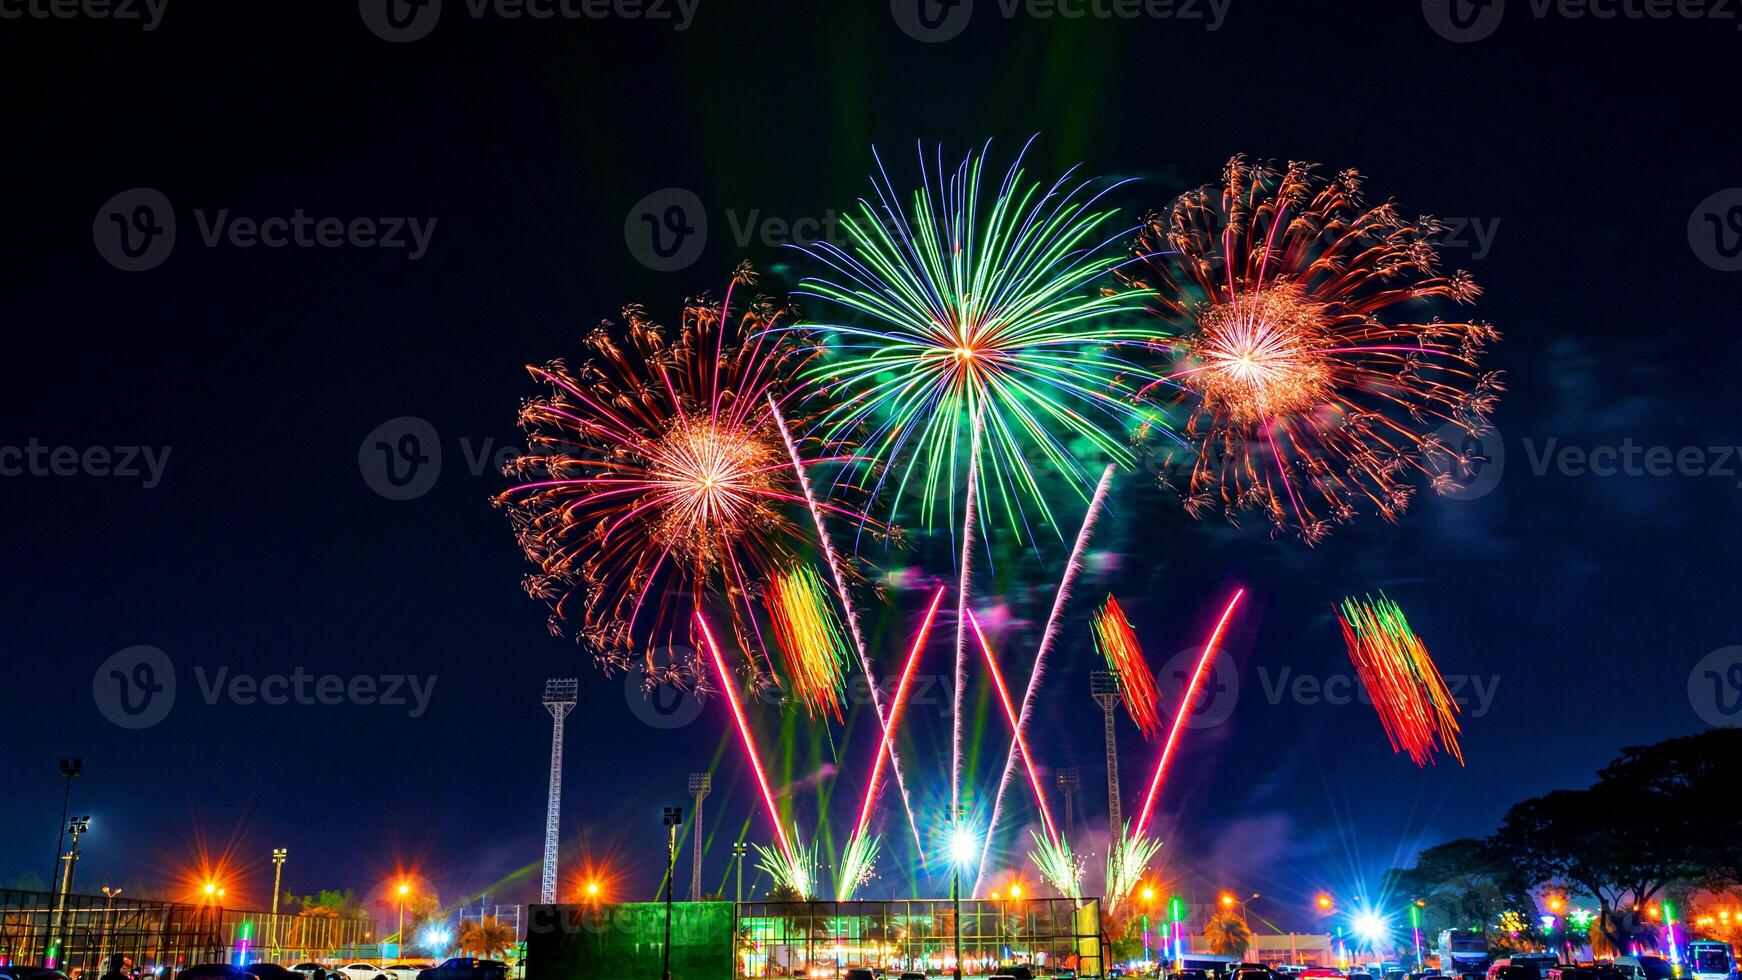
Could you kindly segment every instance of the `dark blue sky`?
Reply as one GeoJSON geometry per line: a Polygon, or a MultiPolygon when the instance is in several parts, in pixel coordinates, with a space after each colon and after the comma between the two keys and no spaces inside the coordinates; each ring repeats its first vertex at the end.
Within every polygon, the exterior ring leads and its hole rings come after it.
{"type": "MultiPolygon", "coordinates": [[[[1739,275],[1711,268],[1689,240],[1690,217],[1710,194],[1742,185],[1742,143],[1727,107],[1742,39],[1733,20],[1584,20],[1514,1],[1492,37],[1457,45],[1437,35],[1416,3],[1233,4],[1217,31],[1179,20],[1008,20],[987,0],[959,39],[918,43],[880,2],[702,3],[686,31],[643,20],[507,20],[451,2],[429,37],[392,45],[371,34],[353,5],[171,4],[153,31],[114,21],[0,20],[6,210],[0,229],[10,355],[0,399],[0,446],[170,447],[161,478],[4,476],[0,778],[0,883],[48,873],[60,798],[55,759],[85,758],[73,808],[97,818],[80,863],[81,891],[112,881],[157,894],[200,852],[231,854],[236,894],[266,904],[271,847],[290,847],[289,888],[376,887],[401,865],[422,867],[448,899],[492,885],[509,900],[535,892],[550,724],[535,700],[545,676],[580,675],[582,703],[569,722],[565,860],[610,860],[631,896],[651,896],[660,872],[659,806],[682,798],[686,772],[716,766],[708,887],[727,881],[729,843],[755,803],[718,701],[678,729],[651,728],[574,645],[548,636],[503,517],[485,501],[502,483],[484,457],[514,442],[524,363],[577,352],[580,330],[636,300],[668,319],[683,296],[719,286],[740,257],[770,267],[791,257],[759,241],[733,241],[748,216],[819,217],[865,193],[871,143],[904,162],[914,141],[1015,146],[1037,131],[1036,164],[1143,178],[1133,208],[1212,180],[1232,152],[1358,168],[1404,211],[1473,219],[1446,261],[1469,268],[1487,290],[1478,310],[1505,333],[1491,360],[1510,384],[1495,418],[1506,462],[1490,493],[1464,501],[1421,496],[1400,524],[1346,527],[1318,548],[1191,519],[1136,477],[1121,485],[1107,546],[1120,560],[1086,595],[1117,589],[1156,661],[1199,640],[1233,583],[1250,590],[1229,642],[1241,689],[1226,723],[1191,733],[1163,801],[1166,869],[1201,894],[1223,885],[1266,893],[1271,918],[1299,925],[1315,889],[1350,893],[1422,844],[1489,830],[1512,801],[1586,780],[1621,747],[1701,729],[1687,689],[1697,661],[1742,639],[1734,601],[1740,491],[1737,473],[1603,477],[1532,465],[1563,446],[1736,446],[1739,275]],[[1268,697],[1296,677],[1348,674],[1331,604],[1381,586],[1402,604],[1446,673],[1476,677],[1494,700],[1465,718],[1467,765],[1418,770],[1391,752],[1370,708],[1268,697]],[[435,675],[428,708],[204,704],[200,681],[226,666],[231,674],[435,675]],[[206,247],[200,221],[228,215],[436,219],[426,249],[206,247]],[[93,245],[93,216],[116,193],[154,187],[173,202],[179,225],[174,254],[152,271],[120,272],[93,245]],[[644,195],[672,186],[695,192],[712,225],[704,252],[680,273],[650,270],[625,247],[624,218],[644,195]],[[164,650],[180,685],[172,714],[140,732],[111,725],[92,696],[99,664],[136,644],[164,650]],[[427,420],[442,444],[441,478],[415,500],[386,500],[360,474],[359,447],[377,426],[405,415],[427,420]]],[[[1098,713],[1086,695],[1085,599],[1039,718],[1041,765],[1082,768],[1084,823],[1105,821],[1098,713]]],[[[801,813],[838,780],[838,833],[859,777],[820,774],[801,756],[793,769],[801,813]]],[[[1124,727],[1126,798],[1137,797],[1155,750],[1124,727]]],[[[863,726],[845,748],[849,770],[870,754],[863,726]]]]}

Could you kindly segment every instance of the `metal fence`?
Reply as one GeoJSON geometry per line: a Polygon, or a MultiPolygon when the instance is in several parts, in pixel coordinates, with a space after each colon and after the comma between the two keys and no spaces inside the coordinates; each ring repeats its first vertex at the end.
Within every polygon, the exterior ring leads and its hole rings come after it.
{"type": "MultiPolygon", "coordinates": [[[[737,905],[735,973],[738,978],[803,977],[812,980],[832,980],[855,966],[889,972],[946,973],[955,970],[958,924],[954,904],[949,899],[839,902],[747,902],[737,905]]],[[[960,904],[960,949],[964,976],[982,976],[1000,972],[1001,967],[1024,963],[1039,973],[1073,970],[1084,976],[1102,973],[1098,902],[1036,897],[1018,900],[963,900],[960,904]]]]}
{"type": "Polygon", "coordinates": [[[165,973],[199,963],[365,959],[379,951],[372,943],[379,936],[370,918],[332,918],[230,909],[214,905],[75,895],[59,896],[47,892],[0,889],[0,964],[53,966],[69,973],[83,971],[94,977],[103,972],[107,956],[118,954],[129,958],[137,968],[162,968],[165,973]]]}

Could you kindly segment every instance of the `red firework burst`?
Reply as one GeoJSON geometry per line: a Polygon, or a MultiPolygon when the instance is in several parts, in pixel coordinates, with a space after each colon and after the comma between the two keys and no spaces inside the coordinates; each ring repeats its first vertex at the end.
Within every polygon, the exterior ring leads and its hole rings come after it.
{"type": "Polygon", "coordinates": [[[1337,611],[1350,656],[1395,751],[1406,751],[1419,768],[1432,761],[1436,749],[1443,748],[1463,764],[1457,705],[1420,637],[1413,632],[1400,608],[1382,594],[1378,601],[1345,599],[1337,611]]]}
{"type": "Polygon", "coordinates": [[[732,290],[755,282],[747,264],[738,269],[723,301],[704,296],[685,303],[679,329],[671,336],[638,306],[624,307],[625,329],[604,322],[584,340],[592,355],[578,372],[559,361],[527,369],[551,391],[524,403],[519,417],[531,448],[504,469],[520,482],[495,498],[509,513],[519,543],[536,570],[525,577],[527,592],[550,603],[552,633],[574,632],[606,670],[627,669],[638,658],[648,682],[690,686],[700,679],[695,656],[659,663],[654,651],[683,634],[696,646],[692,614],[710,593],[724,597],[744,649],[766,651],[754,619],[753,592],[797,552],[805,527],[788,516],[792,504],[804,505],[804,492],[773,417],[770,396],[778,400],[816,349],[787,328],[791,308],[765,297],[734,307],[732,290]]]}
{"type": "Polygon", "coordinates": [[[1351,169],[1325,180],[1308,164],[1290,163],[1284,171],[1236,157],[1226,166],[1222,186],[1186,193],[1165,213],[1149,217],[1133,246],[1141,260],[1123,273],[1128,285],[1150,293],[1152,307],[1175,337],[1176,362],[1157,385],[1171,384],[1191,412],[1182,430],[1185,448],[1166,451],[1161,483],[1178,491],[1194,517],[1219,508],[1231,521],[1243,510],[1262,511],[1278,531],[1295,531],[1311,544],[1366,509],[1392,521],[1407,507],[1418,472],[1440,493],[1454,489],[1475,460],[1460,447],[1483,432],[1502,385],[1499,373],[1478,370],[1484,347],[1499,336],[1489,324],[1422,317],[1423,305],[1471,303],[1481,291],[1466,272],[1437,272],[1441,223],[1427,216],[1404,221],[1393,204],[1365,205],[1359,175],[1351,169]]]}

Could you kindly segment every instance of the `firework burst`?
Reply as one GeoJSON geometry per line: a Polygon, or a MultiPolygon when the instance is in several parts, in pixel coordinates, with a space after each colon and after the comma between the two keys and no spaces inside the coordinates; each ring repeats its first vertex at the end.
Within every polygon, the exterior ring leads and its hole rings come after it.
{"type": "MultiPolygon", "coordinates": [[[[732,290],[755,282],[747,264],[738,269],[723,302],[704,296],[686,303],[675,335],[650,319],[639,305],[624,308],[624,328],[604,323],[585,338],[591,356],[578,371],[561,361],[527,368],[550,392],[524,403],[519,417],[531,448],[504,469],[520,482],[495,498],[508,511],[520,545],[536,569],[524,578],[527,592],[550,603],[552,633],[574,632],[606,670],[627,669],[639,661],[649,683],[693,684],[699,675],[695,662],[656,663],[654,648],[674,643],[707,594],[723,595],[744,649],[767,651],[755,633],[752,588],[791,561],[804,533],[788,512],[806,502],[771,416],[771,395],[780,395],[815,352],[799,334],[783,329],[791,317],[789,307],[765,297],[734,307],[732,290]]],[[[858,520],[861,516],[833,505],[822,506],[858,520]]]]}
{"type": "Polygon", "coordinates": [[[1339,621],[1352,660],[1395,751],[1406,751],[1419,768],[1427,766],[1441,748],[1463,764],[1456,703],[1420,637],[1413,632],[1399,606],[1382,594],[1378,600],[1345,598],[1338,609],[1339,621]]]}
{"type": "Polygon", "coordinates": [[[1029,856],[1042,878],[1062,896],[1074,899],[1081,898],[1081,884],[1085,869],[1085,863],[1072,852],[1070,845],[1063,837],[1053,841],[1031,830],[1030,835],[1034,844],[1029,856]]]}
{"type": "Polygon", "coordinates": [[[1226,166],[1222,186],[1188,193],[1144,225],[1133,246],[1145,264],[1120,271],[1178,337],[1174,365],[1154,387],[1173,386],[1191,411],[1182,431],[1186,448],[1168,450],[1162,483],[1178,491],[1194,517],[1218,509],[1233,521],[1241,511],[1261,511],[1278,531],[1292,531],[1312,543],[1366,509],[1393,521],[1406,509],[1419,473],[1440,493],[1453,490],[1475,460],[1458,447],[1483,433],[1503,385],[1498,373],[1478,369],[1485,346],[1499,335],[1485,322],[1418,321],[1414,307],[1431,302],[1470,304],[1481,292],[1466,272],[1439,273],[1437,240],[1445,226],[1429,216],[1405,221],[1391,202],[1369,207],[1362,201],[1361,177],[1351,169],[1323,179],[1308,164],[1290,163],[1284,171],[1237,157],[1226,166]]]}
{"type": "MultiPolygon", "coordinates": [[[[801,845],[790,851],[758,845],[752,845],[759,858],[756,868],[768,874],[777,884],[790,889],[802,901],[810,901],[815,895],[816,850],[814,845],[808,850],[801,845]]],[[[797,839],[797,828],[793,827],[793,840],[797,839]]]]}
{"type": "Polygon", "coordinates": [[[849,901],[858,889],[868,883],[875,874],[875,867],[879,852],[880,839],[875,835],[866,837],[856,833],[850,837],[843,854],[837,890],[837,901],[849,901]]]}
{"type": "Polygon", "coordinates": [[[840,696],[849,654],[841,623],[832,606],[833,597],[818,575],[807,565],[801,565],[780,573],[770,580],[764,597],[776,646],[784,661],[786,686],[813,718],[827,714],[841,721],[840,696]]]}
{"type": "Polygon", "coordinates": [[[1106,909],[1109,914],[1115,911],[1124,900],[1128,898],[1143,876],[1149,865],[1161,848],[1163,842],[1142,834],[1141,830],[1134,830],[1128,820],[1124,826],[1121,838],[1109,851],[1106,873],[1106,909]]]}
{"type": "Polygon", "coordinates": [[[1091,623],[1095,645],[1117,678],[1128,713],[1147,739],[1152,738],[1160,731],[1161,719],[1159,711],[1160,693],[1154,677],[1145,660],[1134,629],[1114,596],[1110,595],[1093,615],[1091,623]]]}
{"type": "Polygon", "coordinates": [[[805,369],[806,381],[842,395],[818,420],[825,441],[832,444],[863,432],[863,466],[877,470],[877,491],[893,476],[892,516],[917,476],[922,522],[933,527],[937,502],[955,500],[970,472],[978,471],[983,499],[1021,533],[1027,504],[1057,528],[1035,469],[1050,468],[1086,498],[1094,482],[1082,447],[1126,465],[1132,460],[1126,436],[1146,419],[1131,402],[1136,374],[1120,355],[1150,346],[1150,328],[1126,320],[1145,305],[1142,296],[1093,288],[1118,260],[1101,236],[1113,210],[1099,207],[1102,191],[1068,173],[1049,186],[1026,180],[1020,154],[988,200],[983,155],[969,155],[951,172],[938,162],[930,173],[921,154],[922,188],[911,197],[911,214],[885,173],[875,185],[877,203],[860,200],[860,214],[843,219],[853,243],[847,249],[824,243],[806,250],[833,270],[834,278],[807,277],[798,290],[844,311],[850,323],[824,319],[807,325],[824,336],[833,355],[805,369]]]}

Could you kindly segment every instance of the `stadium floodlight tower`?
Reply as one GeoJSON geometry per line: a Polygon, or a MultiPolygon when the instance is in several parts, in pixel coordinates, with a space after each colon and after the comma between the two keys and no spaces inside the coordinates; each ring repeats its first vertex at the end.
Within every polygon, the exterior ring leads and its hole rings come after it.
{"type": "Polygon", "coordinates": [[[1057,784],[1063,796],[1064,804],[1064,838],[1067,843],[1074,838],[1074,799],[1080,787],[1079,771],[1074,767],[1059,770],[1056,775],[1057,784]]]}
{"type": "Polygon", "coordinates": [[[694,802],[692,817],[693,829],[692,862],[692,877],[690,889],[690,900],[698,902],[702,899],[702,803],[711,790],[711,773],[690,773],[688,781],[688,788],[694,802]]]}
{"type": "Polygon", "coordinates": [[[557,896],[559,829],[564,718],[575,706],[577,700],[578,678],[547,679],[542,702],[553,718],[553,735],[550,766],[546,828],[540,899],[543,904],[555,904],[557,896]]]}
{"type": "Polygon", "coordinates": [[[1110,831],[1109,857],[1120,848],[1123,833],[1117,760],[1115,726],[1115,709],[1122,699],[1116,675],[1107,671],[1092,671],[1090,679],[1091,695],[1104,711],[1104,733],[1109,803],[1110,831]]]}

